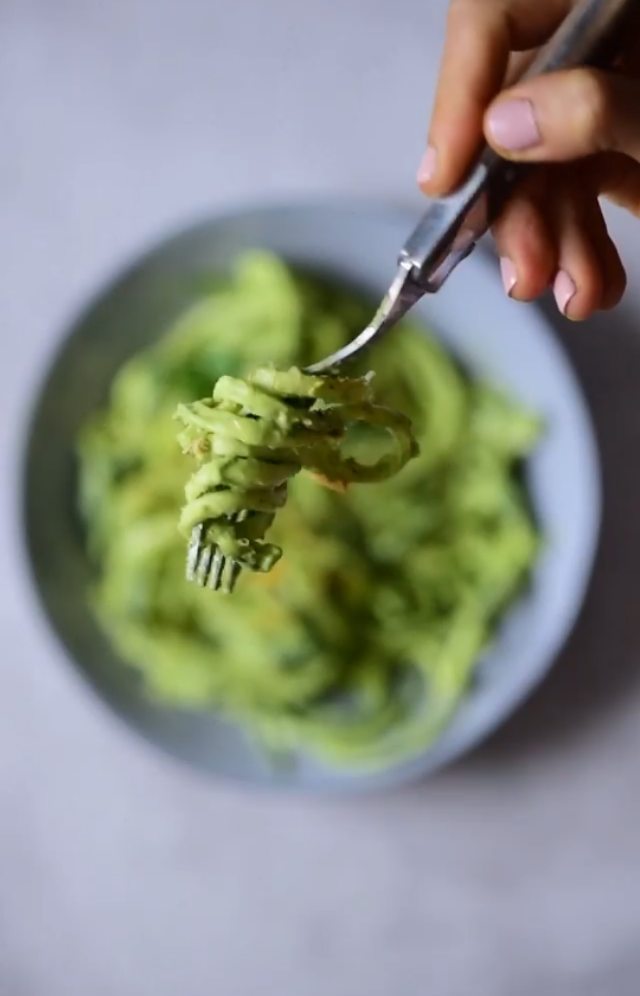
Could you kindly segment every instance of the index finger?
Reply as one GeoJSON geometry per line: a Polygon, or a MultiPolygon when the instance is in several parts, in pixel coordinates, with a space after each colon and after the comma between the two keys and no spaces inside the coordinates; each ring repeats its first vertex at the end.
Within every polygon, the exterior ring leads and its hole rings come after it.
{"type": "Polygon", "coordinates": [[[483,116],[486,108],[502,87],[511,51],[522,51],[539,45],[546,40],[567,13],[572,0],[539,0],[535,4],[528,0],[452,0],[448,17],[445,43],[427,149],[418,177],[419,184],[426,194],[435,195],[447,193],[462,180],[482,139],[483,131],[483,116]]]}

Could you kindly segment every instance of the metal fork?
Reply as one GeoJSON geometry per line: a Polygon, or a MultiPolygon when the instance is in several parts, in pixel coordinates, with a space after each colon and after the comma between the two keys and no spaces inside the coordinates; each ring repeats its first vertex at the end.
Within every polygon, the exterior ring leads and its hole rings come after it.
{"type": "MultiPolygon", "coordinates": [[[[486,145],[474,167],[463,184],[453,194],[432,201],[401,251],[396,275],[369,325],[350,342],[334,353],[306,368],[307,373],[324,373],[355,357],[378,340],[390,329],[425,295],[439,290],[458,264],[468,256],[496,218],[516,186],[533,167],[513,164],[502,159],[486,145]]],[[[626,16],[638,13],[638,0],[582,0],[571,11],[556,33],[524,73],[523,80],[549,72],[586,64],[606,67],[616,55],[626,16]]],[[[240,565],[232,560],[230,566],[220,550],[204,542],[205,529],[201,524],[192,531],[187,558],[187,578],[215,590],[232,591],[241,570],[240,565]]]]}
{"type": "MultiPolygon", "coordinates": [[[[204,539],[205,531],[205,524],[200,524],[192,530],[187,551],[186,574],[187,580],[198,584],[203,587],[208,587],[213,590],[222,590],[229,593],[233,591],[242,567],[238,562],[226,557],[218,547],[212,544],[207,544],[204,539]]],[[[236,515],[228,517],[230,522],[239,521],[240,512],[236,515]]]]}

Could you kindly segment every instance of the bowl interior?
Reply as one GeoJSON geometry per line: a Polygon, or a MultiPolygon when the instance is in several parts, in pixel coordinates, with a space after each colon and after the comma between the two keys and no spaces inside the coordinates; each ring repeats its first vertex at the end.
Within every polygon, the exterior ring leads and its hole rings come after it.
{"type": "Polygon", "coordinates": [[[179,712],[147,701],[137,676],[115,656],[93,620],[85,599],[90,575],[76,512],[73,450],[76,433],[87,416],[106,399],[109,383],[124,360],[162,333],[197,292],[205,276],[228,269],[230,261],[245,248],[267,247],[297,265],[379,296],[387,286],[396,254],[414,220],[405,213],[376,207],[318,204],[245,210],[206,222],[180,233],[145,255],[92,303],[66,336],[38,397],[29,430],[24,477],[24,520],[28,553],[37,590],[52,627],[72,659],[93,686],[128,723],[155,744],[202,770],[249,782],[308,789],[359,790],[399,782],[437,768],[469,748],[506,717],[547,670],[572,625],[583,598],[595,551],[599,517],[599,469],[590,421],[570,366],[538,309],[514,304],[504,297],[491,259],[476,252],[441,291],[418,306],[417,313],[473,372],[505,388],[544,416],[547,435],[527,467],[528,485],[546,542],[530,587],[509,614],[479,668],[475,683],[440,740],[422,755],[379,774],[339,772],[305,758],[288,768],[274,769],[241,731],[216,715],[179,712]]]}

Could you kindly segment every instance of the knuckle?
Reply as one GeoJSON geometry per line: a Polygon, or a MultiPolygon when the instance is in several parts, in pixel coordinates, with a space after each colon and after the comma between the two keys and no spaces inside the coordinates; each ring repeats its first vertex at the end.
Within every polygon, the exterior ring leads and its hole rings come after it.
{"type": "Polygon", "coordinates": [[[447,16],[448,28],[449,32],[456,31],[460,26],[464,27],[469,23],[469,18],[475,15],[476,4],[475,0],[451,0],[447,16]]]}
{"type": "Polygon", "coordinates": [[[511,200],[496,223],[500,235],[526,244],[537,241],[540,236],[540,221],[537,209],[528,197],[516,194],[511,200]]]}
{"type": "Polygon", "coordinates": [[[450,28],[467,30],[472,27],[480,21],[484,21],[489,17],[493,18],[495,15],[495,5],[487,5],[485,0],[451,0],[448,12],[448,23],[450,28]]]}
{"type": "Polygon", "coordinates": [[[595,70],[583,68],[575,71],[574,115],[581,134],[589,143],[590,147],[594,146],[598,150],[612,149],[612,96],[610,83],[606,75],[595,70]]]}
{"type": "Polygon", "coordinates": [[[467,13],[471,10],[477,8],[477,0],[451,0],[449,7],[449,16],[453,17],[462,16],[462,14],[467,13]]]}

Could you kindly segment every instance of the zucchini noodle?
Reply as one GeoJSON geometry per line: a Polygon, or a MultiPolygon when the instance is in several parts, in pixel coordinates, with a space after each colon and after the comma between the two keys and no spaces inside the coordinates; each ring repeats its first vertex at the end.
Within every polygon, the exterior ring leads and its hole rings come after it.
{"type": "Polygon", "coordinates": [[[280,558],[283,549],[262,539],[287,497],[287,481],[304,467],[328,486],[381,481],[396,474],[417,451],[408,417],[373,403],[371,374],[360,378],[308,375],[294,367],[285,372],[261,367],[242,380],[225,375],[216,382],[211,398],[178,407],[176,415],[185,428],[178,438],[183,452],[193,455],[200,465],[185,487],[186,501],[178,526],[187,539],[195,526],[205,526],[205,542],[218,546],[222,553],[252,571],[270,571],[280,558]],[[394,446],[372,462],[363,462],[341,451],[351,425],[384,431],[394,446]]]}
{"type": "MultiPolygon", "coordinates": [[[[242,255],[229,279],[206,286],[190,308],[117,372],[106,405],[85,426],[79,438],[79,499],[96,576],[90,602],[117,654],[141,674],[149,697],[185,709],[218,709],[274,753],[305,751],[335,765],[372,769],[387,766],[421,751],[438,736],[460,702],[498,625],[527,580],[540,545],[522,483],[522,464],[540,434],[539,420],[490,386],[470,379],[425,331],[407,323],[375,348],[376,398],[409,418],[420,450],[401,471],[371,487],[351,487],[341,495],[290,469],[303,465],[303,447],[279,449],[275,471],[262,448],[278,417],[254,420],[258,436],[245,442],[242,459],[210,470],[210,441],[224,438],[210,428],[229,403],[250,409],[267,403],[272,414],[285,397],[287,420],[298,416],[278,378],[301,377],[289,367],[304,367],[341,346],[367,323],[372,305],[353,295],[291,270],[274,256],[258,252],[242,255]],[[200,461],[186,506],[215,494],[217,472],[240,490],[243,507],[259,473],[266,491],[288,487],[288,498],[273,522],[268,539],[287,553],[268,573],[257,573],[225,600],[184,581],[184,540],[176,521],[184,499],[185,459],[175,441],[175,408],[186,401],[182,444],[200,461]],[[201,403],[214,383],[218,396],[201,403]]],[[[321,476],[349,478],[349,459],[374,465],[381,454],[381,432],[370,438],[364,419],[348,431],[338,451],[328,444],[315,462],[321,476]]],[[[410,444],[401,420],[393,424],[384,453],[400,467],[410,444]]],[[[370,382],[356,365],[354,395],[342,398],[346,407],[370,405],[370,382]]],[[[344,422],[329,405],[303,414],[344,422]]],[[[259,560],[266,552],[249,544],[242,552],[259,560]]],[[[293,422],[281,438],[310,429],[293,422]]],[[[272,516],[273,506],[255,513],[272,516]]]]}

